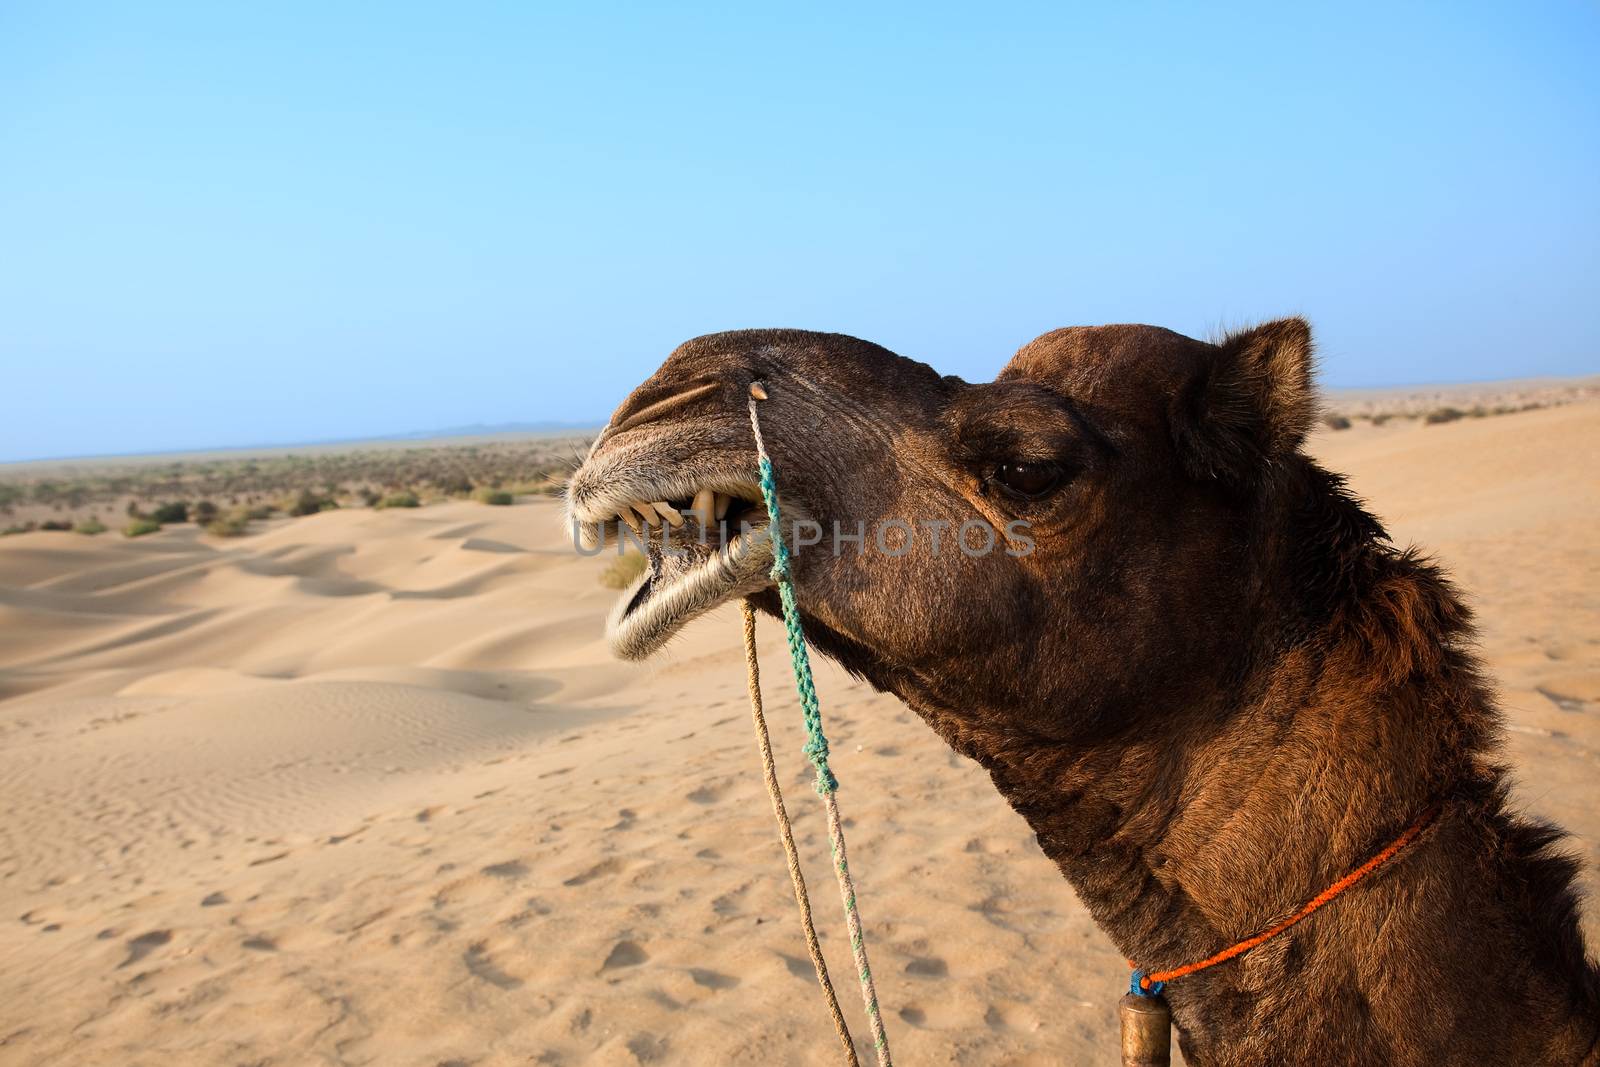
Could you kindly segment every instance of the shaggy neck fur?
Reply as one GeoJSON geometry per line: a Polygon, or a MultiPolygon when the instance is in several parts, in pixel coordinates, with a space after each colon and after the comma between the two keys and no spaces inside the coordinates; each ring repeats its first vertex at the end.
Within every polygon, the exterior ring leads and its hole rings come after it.
{"type": "MultiPolygon", "coordinates": [[[[993,726],[1015,718],[976,702],[986,685],[893,669],[852,646],[831,649],[843,662],[899,694],[953,746],[982,764],[1123,954],[1152,970],[1196,961],[1273,925],[1376,852],[1437,801],[1442,814],[1402,857],[1300,926],[1236,960],[1171,983],[1166,990],[1185,1057],[1194,1065],[1591,1063],[1600,1055],[1600,978],[1585,958],[1571,883],[1577,864],[1548,850],[1559,831],[1508,815],[1503,771],[1486,756],[1496,744],[1497,717],[1469,651],[1469,614],[1433,565],[1389,547],[1377,523],[1344,494],[1338,480],[1307,463],[1281,475],[1293,481],[1290,507],[1260,517],[1260,529],[1284,532],[1258,540],[1248,567],[1269,577],[1249,591],[1240,616],[1259,620],[1239,641],[1240,652],[1171,706],[1107,715],[1074,709],[1085,722],[1126,721],[1065,742],[993,726]]],[[[1127,977],[1105,975],[1108,1003],[1127,977]]]]}

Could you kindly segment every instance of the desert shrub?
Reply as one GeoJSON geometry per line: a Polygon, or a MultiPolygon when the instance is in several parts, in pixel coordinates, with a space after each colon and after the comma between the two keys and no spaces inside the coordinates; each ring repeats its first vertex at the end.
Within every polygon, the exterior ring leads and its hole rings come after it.
{"type": "Polygon", "coordinates": [[[190,516],[196,524],[207,525],[216,520],[220,514],[218,506],[210,500],[200,500],[191,508],[190,516]]]}
{"type": "Polygon", "coordinates": [[[1384,412],[1373,415],[1371,420],[1374,426],[1383,426],[1393,418],[1392,414],[1384,412]]]}
{"type": "Polygon", "coordinates": [[[161,504],[148,516],[158,524],[182,523],[188,521],[188,504],[184,501],[172,501],[161,504]]]}
{"type": "Polygon", "coordinates": [[[1451,422],[1463,418],[1465,413],[1454,407],[1447,406],[1428,412],[1424,417],[1424,423],[1430,425],[1451,422]]]}
{"type": "Polygon", "coordinates": [[[467,496],[473,494],[474,490],[473,483],[463,475],[442,476],[433,483],[440,492],[449,496],[467,496]]]}
{"type": "Polygon", "coordinates": [[[498,506],[506,506],[514,503],[514,495],[508,491],[496,489],[485,488],[478,489],[474,495],[479,502],[489,505],[498,506]]]}
{"type": "Polygon", "coordinates": [[[156,532],[161,529],[161,524],[150,518],[138,518],[129,522],[123,529],[123,533],[126,537],[133,538],[156,532]]]}
{"type": "Polygon", "coordinates": [[[415,508],[421,505],[416,493],[408,490],[388,494],[380,499],[374,506],[381,509],[388,508],[415,508]]]}
{"type": "Polygon", "coordinates": [[[76,523],[74,530],[78,533],[91,536],[97,535],[105,532],[107,528],[96,516],[76,523]]]}
{"type": "Polygon", "coordinates": [[[291,517],[301,517],[317,513],[337,506],[333,500],[314,493],[309,490],[302,490],[299,495],[289,502],[284,509],[291,517]]]}
{"type": "Polygon", "coordinates": [[[263,520],[271,517],[275,509],[270,504],[251,504],[234,510],[244,515],[247,520],[263,520]]]}
{"type": "Polygon", "coordinates": [[[39,530],[61,532],[73,530],[73,523],[63,520],[47,520],[39,525],[39,530]]]}
{"type": "Polygon", "coordinates": [[[601,584],[609,588],[619,590],[625,589],[643,573],[647,565],[646,557],[636,552],[630,552],[616,558],[602,571],[599,580],[601,584]]]}
{"type": "Polygon", "coordinates": [[[1323,417],[1322,421],[1325,427],[1331,430],[1340,431],[1351,428],[1351,420],[1347,417],[1339,414],[1329,413],[1323,417]]]}
{"type": "Polygon", "coordinates": [[[28,522],[13,524],[0,531],[0,536],[10,536],[34,531],[36,528],[36,523],[32,521],[28,522]]]}
{"type": "Polygon", "coordinates": [[[383,499],[381,494],[369,487],[364,487],[358,491],[358,495],[366,507],[374,507],[383,499]]]}
{"type": "Polygon", "coordinates": [[[234,537],[241,536],[248,532],[249,510],[245,508],[234,508],[225,514],[213,518],[206,526],[207,532],[218,537],[234,537]]]}

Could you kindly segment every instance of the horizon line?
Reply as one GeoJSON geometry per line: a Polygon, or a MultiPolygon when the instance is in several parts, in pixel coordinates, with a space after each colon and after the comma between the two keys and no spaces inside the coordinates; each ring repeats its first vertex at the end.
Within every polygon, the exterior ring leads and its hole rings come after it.
{"type": "MultiPolygon", "coordinates": [[[[368,444],[392,444],[478,437],[517,436],[575,436],[599,430],[608,420],[571,422],[551,420],[458,426],[422,431],[224,445],[207,445],[118,452],[66,454],[0,459],[0,468],[36,464],[125,460],[198,455],[212,453],[258,453],[283,449],[302,449],[368,444]]],[[[1323,386],[1319,391],[1325,395],[1360,392],[1398,392],[1518,383],[1574,383],[1600,377],[1600,372],[1575,375],[1536,375],[1516,377],[1427,381],[1396,384],[1323,386]]]]}

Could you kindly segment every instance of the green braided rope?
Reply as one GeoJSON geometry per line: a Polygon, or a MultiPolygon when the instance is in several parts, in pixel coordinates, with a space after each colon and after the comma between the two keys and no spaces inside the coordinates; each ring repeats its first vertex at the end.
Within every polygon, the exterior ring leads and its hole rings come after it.
{"type": "Polygon", "coordinates": [[[774,468],[762,439],[755,401],[766,398],[753,390],[749,408],[758,459],[761,489],[769,520],[768,534],[772,544],[774,562],[770,574],[778,586],[786,635],[808,740],[803,750],[817,772],[816,788],[827,808],[831,849],[841,893],[853,957],[858,966],[858,979],[871,1026],[880,1067],[892,1067],[891,1055],[865,947],[865,941],[850,873],[836,794],[839,785],[828,764],[829,747],[823,728],[819,703],[793,586],[789,549],[783,540],[774,468]]]}
{"type": "Polygon", "coordinates": [[[815,787],[821,795],[838,789],[838,782],[828,764],[829,747],[822,724],[820,708],[791,578],[789,551],[781,534],[780,515],[773,464],[763,451],[759,457],[760,485],[769,518],[769,536],[772,540],[774,561],[770,575],[778,585],[786,634],[808,739],[803,751],[818,772],[815,787]]]}

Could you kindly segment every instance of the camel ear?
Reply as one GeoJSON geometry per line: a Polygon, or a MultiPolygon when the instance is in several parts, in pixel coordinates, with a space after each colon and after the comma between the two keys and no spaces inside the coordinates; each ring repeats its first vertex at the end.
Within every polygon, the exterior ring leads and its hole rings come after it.
{"type": "Polygon", "coordinates": [[[1274,461],[1296,450],[1313,424],[1316,412],[1310,327],[1303,318],[1295,317],[1271,322],[1227,337],[1209,353],[1198,372],[1174,400],[1172,427],[1178,452],[1193,477],[1218,481],[1240,491],[1249,491],[1274,461]]]}

